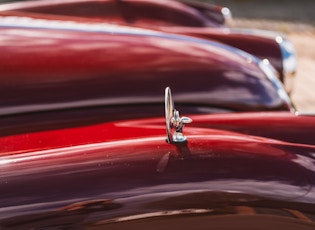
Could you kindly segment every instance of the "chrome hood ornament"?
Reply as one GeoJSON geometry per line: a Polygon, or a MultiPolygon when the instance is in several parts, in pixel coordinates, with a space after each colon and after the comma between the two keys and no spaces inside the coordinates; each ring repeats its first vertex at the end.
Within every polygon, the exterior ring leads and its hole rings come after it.
{"type": "Polygon", "coordinates": [[[165,92],[165,111],[166,127],[167,137],[166,141],[171,144],[174,143],[179,143],[186,142],[187,140],[183,133],[183,129],[184,125],[192,122],[192,119],[187,117],[180,117],[179,112],[174,107],[174,103],[172,99],[171,91],[169,87],[166,87],[165,92]]]}

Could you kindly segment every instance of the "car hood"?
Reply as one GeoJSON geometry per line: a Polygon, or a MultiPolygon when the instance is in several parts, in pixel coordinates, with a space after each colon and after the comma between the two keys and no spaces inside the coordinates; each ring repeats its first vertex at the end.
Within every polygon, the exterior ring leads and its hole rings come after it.
{"type": "Polygon", "coordinates": [[[0,17],[0,36],[3,41],[0,45],[4,54],[0,58],[1,81],[0,88],[2,95],[0,102],[0,115],[7,115],[84,107],[139,104],[149,104],[160,103],[164,100],[160,95],[160,89],[170,85],[177,93],[175,98],[178,103],[210,106],[242,111],[273,110],[290,110],[290,102],[282,95],[286,94],[281,84],[274,83],[278,79],[268,76],[259,66],[259,62],[256,58],[237,49],[214,42],[195,38],[169,34],[148,30],[111,25],[103,23],[85,23],[57,20],[38,19],[23,17],[0,17]]]}
{"type": "MultiPolygon", "coordinates": [[[[0,210],[3,226],[23,224],[28,218],[37,223],[39,217],[65,215],[65,209],[70,216],[69,211],[79,210],[86,220],[108,220],[119,217],[167,210],[210,209],[214,202],[208,197],[213,197],[216,193],[234,197],[231,202],[243,200],[270,200],[266,204],[287,207],[302,207],[310,209],[314,203],[314,153],[315,149],[313,145],[301,144],[233,131],[215,128],[199,127],[206,122],[206,117],[196,116],[191,127],[185,127],[185,135],[189,138],[187,143],[172,145],[165,141],[164,120],[158,119],[114,122],[101,126],[64,129],[44,132],[30,133],[24,136],[19,135],[7,137],[6,141],[20,140],[23,146],[23,138],[28,138],[27,143],[39,144],[43,149],[35,149],[8,155],[4,155],[0,158],[1,176],[1,187],[0,210]],[[71,138],[75,141],[63,147],[59,143],[71,138]],[[43,144],[44,142],[56,145],[54,147],[43,144]],[[101,136],[107,137],[101,142],[101,136]],[[199,199],[193,199],[196,195],[199,199]]],[[[293,124],[298,124],[303,118],[289,119],[287,114],[277,116],[289,120],[293,124]]],[[[312,135],[314,131],[307,129],[303,134],[312,135]]],[[[308,120],[310,126],[314,127],[314,118],[308,120]]],[[[294,125],[286,131],[294,134],[294,125]]],[[[281,126],[276,126],[273,130],[282,130],[281,126]]],[[[219,206],[227,201],[222,200],[219,206]]],[[[261,114],[261,118],[267,114],[261,114]]]]}

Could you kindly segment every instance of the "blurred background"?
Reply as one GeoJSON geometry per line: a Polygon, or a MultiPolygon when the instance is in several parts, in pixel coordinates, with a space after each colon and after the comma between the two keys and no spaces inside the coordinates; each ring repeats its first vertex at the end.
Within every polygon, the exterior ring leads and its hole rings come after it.
{"type": "Polygon", "coordinates": [[[231,25],[233,27],[242,27],[264,29],[278,31],[282,32],[294,44],[298,58],[298,69],[296,77],[294,81],[294,87],[291,97],[298,110],[304,112],[315,112],[315,0],[302,0],[298,1],[292,0],[263,0],[219,0],[213,1],[205,0],[202,2],[208,2],[228,7],[231,11],[234,19],[231,25]]]}
{"type": "MultiPolygon", "coordinates": [[[[231,11],[234,19],[230,26],[233,27],[237,27],[261,29],[272,30],[282,32],[294,44],[298,58],[298,70],[294,82],[293,93],[292,91],[291,97],[298,111],[305,112],[315,112],[315,0],[302,0],[298,1],[294,0],[236,0],[194,0],[211,3],[228,7],[231,11]]],[[[0,0],[0,3],[15,2],[11,0],[0,0]]]]}

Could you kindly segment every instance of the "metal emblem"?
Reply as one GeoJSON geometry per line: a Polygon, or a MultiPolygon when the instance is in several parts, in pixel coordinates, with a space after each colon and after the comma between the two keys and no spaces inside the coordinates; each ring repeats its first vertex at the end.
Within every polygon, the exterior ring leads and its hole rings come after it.
{"type": "Polygon", "coordinates": [[[171,91],[169,87],[166,87],[165,92],[165,111],[166,127],[167,137],[166,141],[169,143],[179,143],[186,142],[187,140],[183,133],[183,129],[184,125],[192,122],[192,119],[187,117],[180,117],[179,112],[174,107],[174,103],[172,99],[171,91]]]}

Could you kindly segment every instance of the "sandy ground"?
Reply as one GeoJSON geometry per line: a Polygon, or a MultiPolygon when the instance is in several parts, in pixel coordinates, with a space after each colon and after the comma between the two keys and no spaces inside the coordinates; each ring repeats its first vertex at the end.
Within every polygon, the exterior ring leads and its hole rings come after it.
{"type": "Polygon", "coordinates": [[[292,99],[296,106],[298,110],[302,111],[311,112],[315,112],[315,33],[310,35],[306,35],[305,33],[293,33],[288,36],[295,45],[298,58],[298,70],[294,86],[295,87],[292,95],[292,99]]]}

